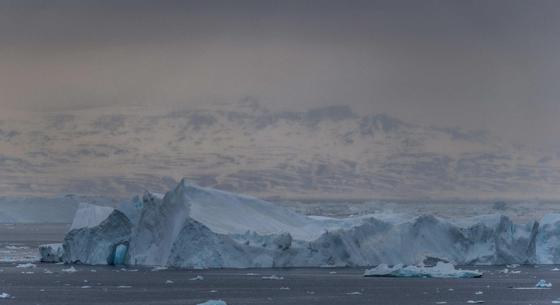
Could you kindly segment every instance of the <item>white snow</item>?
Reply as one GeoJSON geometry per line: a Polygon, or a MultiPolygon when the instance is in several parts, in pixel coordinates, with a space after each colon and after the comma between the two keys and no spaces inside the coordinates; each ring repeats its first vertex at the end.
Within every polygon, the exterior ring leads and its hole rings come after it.
{"type": "Polygon", "coordinates": [[[77,211],[71,226],[70,230],[73,230],[83,228],[90,228],[94,227],[98,225],[108,217],[114,209],[110,207],[102,206],[95,205],[87,203],[80,203],[77,211]]]}
{"type": "Polygon", "coordinates": [[[392,267],[385,264],[382,264],[374,268],[365,271],[364,276],[369,277],[416,277],[439,278],[470,278],[481,277],[482,273],[477,270],[466,270],[456,269],[452,264],[448,263],[438,262],[436,266],[431,267],[419,266],[405,266],[401,264],[393,266],[392,267]]]}

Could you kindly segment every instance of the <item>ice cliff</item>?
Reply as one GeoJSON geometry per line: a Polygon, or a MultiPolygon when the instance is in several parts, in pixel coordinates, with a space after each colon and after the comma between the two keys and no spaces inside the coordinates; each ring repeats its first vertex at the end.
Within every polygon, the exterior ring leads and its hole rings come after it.
{"type": "Polygon", "coordinates": [[[448,220],[429,215],[406,219],[378,217],[374,215],[341,219],[304,216],[268,202],[254,198],[197,186],[183,180],[175,189],[164,195],[148,193],[114,209],[85,205],[78,210],[72,230],[66,235],[63,245],[62,260],[69,263],[100,264],[119,264],[182,267],[186,268],[324,266],[367,266],[383,264],[418,264],[428,260],[444,261],[460,264],[482,265],[489,264],[560,263],[560,215],[551,214],[538,221],[519,225],[502,215],[489,215],[457,220],[448,220]]]}

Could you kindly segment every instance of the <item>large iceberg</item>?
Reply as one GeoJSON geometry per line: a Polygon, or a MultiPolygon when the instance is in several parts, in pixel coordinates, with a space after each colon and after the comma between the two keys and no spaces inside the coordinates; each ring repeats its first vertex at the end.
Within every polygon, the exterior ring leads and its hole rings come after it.
{"type": "Polygon", "coordinates": [[[477,278],[482,277],[482,273],[477,270],[467,270],[457,269],[451,263],[439,262],[434,266],[405,266],[401,264],[393,266],[389,266],[385,264],[381,264],[374,268],[365,271],[364,276],[369,277],[412,277],[435,278],[477,278]]]}
{"type": "Polygon", "coordinates": [[[456,220],[449,220],[429,215],[411,218],[364,216],[341,219],[305,216],[274,204],[254,198],[197,186],[183,180],[175,189],[164,195],[148,193],[114,209],[82,204],[77,213],[73,228],[64,238],[62,259],[67,263],[144,265],[151,266],[170,266],[186,268],[213,268],[347,266],[372,266],[381,264],[396,265],[418,265],[429,259],[466,265],[560,263],[560,246],[556,232],[560,232],[560,216],[547,216],[539,223],[517,224],[502,215],[489,215],[456,220]]]}

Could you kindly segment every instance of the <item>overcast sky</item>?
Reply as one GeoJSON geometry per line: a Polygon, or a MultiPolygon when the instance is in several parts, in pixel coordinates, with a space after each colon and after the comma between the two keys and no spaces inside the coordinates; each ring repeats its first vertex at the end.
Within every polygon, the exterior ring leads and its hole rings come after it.
{"type": "Polygon", "coordinates": [[[148,107],[166,107],[228,101],[252,95],[271,108],[297,109],[336,104],[351,105],[357,110],[387,113],[412,122],[488,129],[500,136],[537,147],[560,148],[560,1],[468,0],[425,1],[266,1],[53,1],[0,0],[0,104],[2,113],[19,112],[56,111],[114,105],[142,105],[148,107]]]}

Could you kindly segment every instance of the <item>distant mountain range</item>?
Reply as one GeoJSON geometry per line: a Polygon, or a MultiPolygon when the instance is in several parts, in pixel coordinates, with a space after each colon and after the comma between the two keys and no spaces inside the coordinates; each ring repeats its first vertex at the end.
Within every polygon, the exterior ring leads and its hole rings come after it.
{"type": "Polygon", "coordinates": [[[411,124],[383,114],[357,113],[347,106],[332,106],[300,112],[271,112],[251,97],[236,103],[172,111],[149,111],[139,108],[105,108],[54,113],[37,113],[32,117],[3,119],[0,123],[0,195],[13,196],[76,194],[127,197],[145,190],[166,191],[183,176],[201,185],[264,197],[354,199],[376,198],[431,199],[456,198],[534,198],[553,199],[560,198],[560,154],[508,144],[485,132],[411,124]]]}

